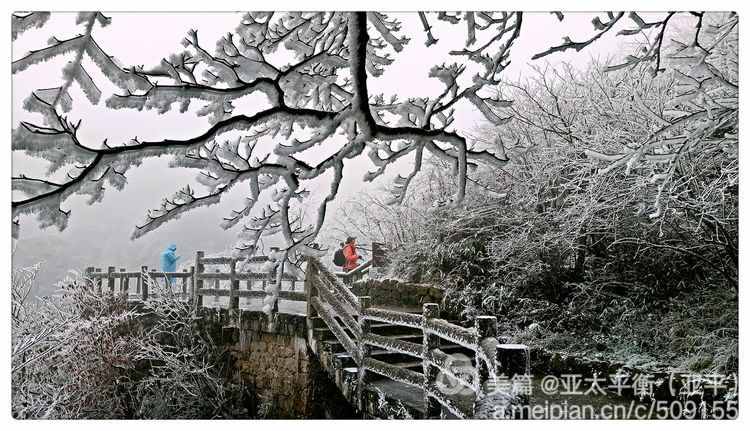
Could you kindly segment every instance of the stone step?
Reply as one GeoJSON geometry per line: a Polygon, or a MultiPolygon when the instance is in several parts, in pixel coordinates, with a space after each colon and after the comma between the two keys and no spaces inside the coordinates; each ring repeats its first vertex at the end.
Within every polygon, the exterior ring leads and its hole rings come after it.
{"type": "Polygon", "coordinates": [[[317,317],[310,317],[308,318],[308,322],[309,328],[315,329],[319,328],[323,328],[327,326],[326,325],[323,319],[319,317],[315,316],[317,317]]]}
{"type": "Polygon", "coordinates": [[[321,340],[322,343],[327,346],[327,349],[331,351],[333,353],[338,353],[344,351],[344,349],[343,345],[335,339],[332,339],[328,340],[321,340]]]}
{"type": "MultiPolygon", "coordinates": [[[[344,351],[343,345],[331,334],[331,337],[327,339],[320,341],[328,346],[332,352],[336,353],[344,351]]],[[[387,337],[399,340],[407,341],[419,344],[423,343],[422,342],[422,335],[404,334],[400,334],[398,335],[390,335],[387,337]]]]}
{"type": "Polygon", "coordinates": [[[372,333],[380,335],[392,336],[393,335],[409,335],[422,338],[422,332],[420,329],[386,323],[374,322],[370,324],[370,329],[372,333]]]}
{"type": "MultiPolygon", "coordinates": [[[[368,384],[369,395],[383,398],[376,401],[378,405],[385,405],[389,411],[387,415],[395,417],[404,418],[398,413],[405,412],[415,418],[422,418],[425,412],[424,393],[421,388],[416,387],[384,378],[376,379],[368,384]]],[[[456,393],[448,396],[455,404],[459,406],[465,411],[473,411],[474,397],[473,393],[467,392],[456,393]]],[[[454,419],[457,417],[442,407],[442,415],[448,419],[454,419]]]]}
{"type": "MultiPolygon", "coordinates": [[[[371,356],[374,358],[387,363],[407,363],[419,360],[413,356],[401,353],[393,352],[384,349],[374,348],[371,351],[371,356]]],[[[341,367],[348,367],[355,366],[356,364],[350,354],[342,349],[339,352],[334,354],[334,358],[341,367]]],[[[446,353],[451,354],[460,353],[464,354],[465,348],[456,344],[446,344],[440,346],[440,349],[446,353]]],[[[467,355],[471,360],[474,363],[473,355],[467,355]]]]}
{"type": "MultiPolygon", "coordinates": [[[[375,359],[389,363],[400,363],[407,362],[414,359],[414,357],[400,353],[377,349],[371,351],[370,355],[375,359]]],[[[357,366],[351,355],[345,351],[334,354],[335,362],[343,368],[357,366]]]]}
{"type": "Polygon", "coordinates": [[[336,338],[335,337],[331,331],[326,327],[322,328],[314,328],[313,331],[313,337],[317,340],[324,341],[329,340],[333,340],[336,338]]]}
{"type": "MultiPolygon", "coordinates": [[[[394,325],[389,323],[374,322],[370,324],[370,329],[372,333],[380,335],[393,336],[397,336],[404,335],[415,339],[419,338],[421,341],[422,332],[418,329],[398,325],[394,325]]],[[[313,332],[313,336],[318,340],[331,340],[336,338],[327,326],[323,326],[321,327],[314,327],[313,332]]],[[[340,325],[350,337],[353,335],[343,323],[340,325]]]]}
{"type": "Polygon", "coordinates": [[[413,418],[418,419],[423,417],[425,409],[424,400],[424,395],[422,389],[388,379],[382,378],[370,382],[367,387],[366,395],[367,399],[366,402],[378,408],[369,408],[368,410],[374,410],[377,415],[381,417],[398,418],[413,418]]]}
{"type": "Polygon", "coordinates": [[[421,373],[423,369],[423,362],[421,361],[410,361],[408,362],[399,362],[391,364],[400,368],[408,369],[409,370],[419,372],[421,373]]]}

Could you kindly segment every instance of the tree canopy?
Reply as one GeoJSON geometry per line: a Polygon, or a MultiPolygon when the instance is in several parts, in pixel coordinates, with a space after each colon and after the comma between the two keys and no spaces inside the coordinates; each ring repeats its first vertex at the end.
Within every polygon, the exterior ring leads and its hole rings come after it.
{"type": "MultiPolygon", "coordinates": [[[[460,205],[466,194],[468,172],[480,165],[502,167],[509,162],[500,141],[493,150],[453,127],[455,109],[464,100],[490,125],[501,128],[524,113],[513,110],[513,100],[503,98],[499,89],[514,43],[522,36],[523,12],[415,13],[423,28],[420,34],[404,34],[401,21],[379,12],[250,12],[210,50],[200,42],[198,29],[189,30],[182,43],[184,48],[153,66],[123,66],[97,44],[93,33],[111,20],[100,13],[79,13],[80,35],[64,40],[52,38],[48,45],[12,62],[14,75],[60,55],[72,56],[64,70],[61,87],[35,90],[24,102],[24,109],[43,115],[44,124],[21,123],[13,130],[12,149],[49,162],[47,177],[14,176],[12,186],[26,197],[12,201],[14,226],[22,214],[36,214],[40,226],[64,228],[70,215],[61,205],[72,194],[89,195],[91,204],[101,200],[106,186],[125,188],[127,172],[147,158],[165,155],[174,156],[173,166],[200,169],[198,181],[207,187],[205,194],[183,186],[137,224],[132,237],[139,237],[194,208],[217,203],[228,190],[243,186],[248,191],[244,207],[232,210],[221,222],[226,229],[242,223],[241,239],[235,247],[239,256],[254,254],[261,235],[281,235],[284,240],[281,262],[296,263],[301,255],[321,252],[312,245],[324,223],[327,205],[337,197],[345,161],[366,154],[377,168],[363,175],[366,182],[382,176],[399,158],[414,157],[411,174],[395,177],[390,203],[401,202],[428,155],[446,162],[457,181],[451,205],[460,205]],[[83,142],[78,131],[85,118],[74,120],[67,115],[74,103],[68,90],[76,83],[90,103],[108,108],[186,112],[193,103],[201,106],[196,115],[208,117],[211,127],[188,139],[141,140],[136,137],[127,142],[83,142]],[[434,22],[448,23],[465,40],[464,48],[449,52],[453,62],[434,64],[425,79],[439,79],[444,89],[437,97],[387,98],[368,89],[368,77],[381,76],[407,44],[420,41],[430,48],[445,36],[434,31],[434,22]],[[331,185],[326,195],[316,201],[317,217],[307,224],[294,207],[311,198],[303,182],[323,178],[331,185]],[[234,105],[241,97],[264,94],[269,105],[254,112],[238,112],[234,105]],[[120,92],[106,97],[84,65],[88,59],[120,92]],[[327,155],[315,164],[304,159],[309,149],[327,155]],[[52,180],[58,171],[66,173],[63,180],[52,180]],[[272,142],[271,150],[264,150],[263,142],[272,142]]],[[[631,140],[614,139],[609,152],[587,151],[586,156],[606,163],[605,170],[632,168],[639,163],[664,163],[669,167],[706,134],[722,134],[720,139],[737,140],[729,124],[737,121],[736,77],[723,74],[711,61],[712,55],[735,30],[738,19],[735,13],[720,22],[706,22],[704,13],[684,12],[695,21],[693,42],[680,46],[668,61],[687,63],[689,67],[672,71],[682,90],[675,107],[649,116],[659,127],[631,140]]],[[[659,20],[648,22],[636,13],[604,13],[593,20],[594,34],[579,43],[566,36],[561,43],[533,56],[538,59],[557,52],[584,49],[626,19],[630,25],[618,34],[646,36],[647,43],[609,70],[649,65],[652,74],[665,73],[664,35],[679,13],[667,13],[659,20]]],[[[49,12],[13,15],[13,40],[29,29],[45,25],[49,12]]],[[[561,112],[543,112],[544,119],[556,133],[568,123],[561,112]]],[[[673,169],[656,171],[652,181],[668,185],[673,169]]],[[[577,129],[570,139],[587,139],[577,129]]]]}

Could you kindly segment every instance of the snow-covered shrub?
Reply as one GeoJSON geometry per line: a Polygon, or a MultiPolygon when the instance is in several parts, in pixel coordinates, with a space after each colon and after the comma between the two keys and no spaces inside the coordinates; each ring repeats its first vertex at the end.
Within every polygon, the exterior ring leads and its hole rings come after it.
{"type": "Polygon", "coordinates": [[[193,303],[182,300],[180,296],[157,281],[150,280],[149,291],[154,297],[142,305],[141,311],[147,323],[135,339],[135,358],[142,366],[141,376],[133,380],[131,387],[137,401],[134,414],[138,418],[197,418],[234,417],[249,413],[237,410],[231,404],[233,387],[226,380],[225,366],[228,360],[223,349],[218,346],[207,331],[201,325],[193,303]]]}
{"type": "MultiPolygon", "coordinates": [[[[59,295],[41,298],[34,302],[24,301],[21,308],[14,303],[14,316],[12,330],[12,415],[17,418],[114,418],[127,416],[129,408],[124,392],[129,373],[135,364],[136,341],[131,332],[137,313],[129,309],[121,298],[95,294],[87,285],[87,281],[76,273],[61,283],[59,295]]],[[[36,274],[38,267],[13,270],[13,293],[25,291],[34,279],[27,274],[36,274]]]]}
{"type": "Polygon", "coordinates": [[[155,282],[150,282],[151,300],[139,307],[126,303],[124,297],[96,293],[88,280],[75,273],[61,283],[58,294],[31,301],[26,298],[39,268],[38,266],[13,270],[12,367],[12,415],[17,418],[73,419],[80,418],[187,418],[246,417],[254,412],[243,411],[237,398],[238,389],[224,379],[224,352],[198,324],[193,306],[155,282]]]}

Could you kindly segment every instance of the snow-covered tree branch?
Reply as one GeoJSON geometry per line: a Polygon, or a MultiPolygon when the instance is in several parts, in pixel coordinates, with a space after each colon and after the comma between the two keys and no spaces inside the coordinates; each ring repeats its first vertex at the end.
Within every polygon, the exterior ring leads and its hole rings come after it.
{"type": "MultiPolygon", "coordinates": [[[[90,195],[89,204],[100,201],[107,187],[125,188],[128,171],[146,159],[166,155],[174,158],[171,166],[201,170],[197,180],[209,189],[201,194],[185,184],[134,225],[136,238],[198,207],[217,204],[228,191],[241,187],[249,191],[243,205],[223,218],[224,228],[244,224],[242,238],[235,248],[238,257],[256,253],[260,236],[278,234],[283,238],[284,263],[295,263],[301,254],[319,252],[309,247],[324,225],[327,204],[336,199],[345,161],[367,154],[377,168],[362,175],[365,182],[383,177],[400,158],[413,157],[413,170],[406,176],[396,175],[391,202],[401,202],[427,157],[443,159],[456,179],[452,205],[460,205],[465,197],[469,173],[480,164],[500,168],[509,161],[503,152],[492,152],[453,126],[455,110],[463,106],[477,111],[486,122],[500,128],[513,118],[512,100],[502,98],[497,88],[524,23],[522,12],[415,13],[425,31],[427,47],[436,44],[445,31],[455,29],[466,37],[463,48],[450,51],[451,63],[435,64],[424,79],[441,81],[441,93],[404,99],[370,92],[367,80],[382,75],[407,44],[423,35],[405,35],[401,21],[379,12],[252,12],[245,14],[237,28],[217,41],[213,52],[205,46],[198,29],[189,30],[182,42],[183,50],[170,55],[154,66],[123,66],[95,42],[95,30],[111,21],[100,13],[81,13],[76,23],[83,26],[81,35],[63,40],[52,38],[49,45],[12,61],[14,75],[63,55],[73,57],[64,70],[62,86],[32,91],[23,107],[42,116],[44,123],[22,122],[13,132],[13,150],[50,162],[45,178],[22,173],[12,178],[13,189],[24,197],[12,201],[15,228],[21,215],[36,215],[41,226],[66,227],[71,211],[64,208],[65,199],[78,194],[90,195]],[[70,86],[79,85],[89,103],[115,110],[153,110],[159,114],[200,106],[194,114],[208,120],[209,126],[193,137],[182,139],[142,140],[135,136],[127,142],[87,142],[79,128],[87,126],[87,117],[71,119],[70,86]],[[330,181],[329,193],[318,201],[313,223],[295,226],[292,208],[310,200],[304,184],[313,180],[330,181]],[[119,90],[104,95],[105,82],[96,82],[83,63],[93,62],[102,78],[119,90]],[[250,113],[236,106],[249,97],[260,97],[267,104],[250,113]],[[329,155],[320,161],[310,162],[307,151],[313,149],[329,155]],[[448,23],[438,32],[432,22],[448,23]]],[[[688,88],[682,98],[701,97],[716,86],[736,91],[736,79],[719,73],[706,62],[701,72],[687,72],[682,79],[688,88]]],[[[692,14],[699,19],[694,46],[684,47],[681,58],[706,57],[731,32],[733,25],[715,29],[705,23],[702,14],[692,14]],[[709,41],[708,32],[719,35],[709,41]]],[[[655,71],[661,71],[663,38],[674,13],[657,22],[646,22],[633,12],[628,17],[639,29],[660,31],[644,55],[628,59],[626,65],[655,61],[655,71]]],[[[614,164],[632,164],[635,159],[653,157],[652,147],[686,120],[673,115],[662,120],[674,125],[655,132],[627,157],[621,155],[614,164]]],[[[593,21],[597,33],[588,40],[550,48],[539,57],[570,48],[582,50],[616,25],[624,12],[593,21]]],[[[737,112],[714,95],[710,109],[690,115],[711,120],[719,128],[737,112]]],[[[44,26],[47,14],[14,15],[14,39],[21,38],[26,29],[44,26]]]]}

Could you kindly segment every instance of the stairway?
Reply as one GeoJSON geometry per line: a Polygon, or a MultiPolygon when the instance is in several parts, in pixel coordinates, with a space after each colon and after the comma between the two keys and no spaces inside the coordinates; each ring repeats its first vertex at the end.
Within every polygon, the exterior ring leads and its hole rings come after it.
{"type": "MultiPolygon", "coordinates": [[[[367,385],[364,392],[365,408],[363,415],[384,418],[422,418],[425,412],[424,395],[421,389],[383,377],[370,371],[367,380],[367,385]]],[[[342,393],[353,405],[357,405],[357,387],[359,369],[355,361],[342,345],[320,317],[311,317],[308,323],[308,342],[323,366],[342,393]]],[[[385,336],[389,338],[421,344],[423,337],[422,331],[418,329],[389,323],[371,322],[370,331],[374,334],[385,336]]],[[[405,354],[373,348],[370,353],[371,358],[422,374],[423,364],[421,359],[405,354]]],[[[457,344],[443,342],[440,347],[445,353],[452,354],[460,353],[471,359],[473,365],[474,352],[457,344]]],[[[454,398],[463,404],[472,405],[473,397],[458,397],[454,398]]],[[[402,308],[396,310],[420,315],[421,309],[406,310],[402,308]]],[[[349,330],[344,329],[350,337],[355,338],[349,330]]],[[[344,324],[336,317],[345,329],[344,324]]]]}

